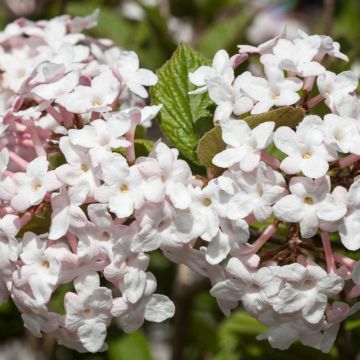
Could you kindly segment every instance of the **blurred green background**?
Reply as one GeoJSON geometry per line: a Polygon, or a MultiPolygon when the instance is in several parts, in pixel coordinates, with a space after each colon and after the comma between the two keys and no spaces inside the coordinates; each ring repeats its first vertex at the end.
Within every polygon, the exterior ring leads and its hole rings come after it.
{"type": "MultiPolygon", "coordinates": [[[[335,71],[352,68],[360,76],[360,0],[292,0],[284,1],[248,0],[83,0],[72,1],[59,0],[2,0],[0,11],[0,22],[1,28],[14,19],[23,16],[34,20],[48,18],[66,13],[73,15],[87,15],[97,8],[101,9],[98,27],[89,31],[92,36],[111,39],[121,47],[134,50],[138,53],[143,67],[157,70],[171,55],[179,41],[185,41],[210,59],[218,49],[223,48],[234,54],[237,50],[236,45],[249,43],[254,44],[260,43],[280,33],[286,25],[289,36],[295,35],[298,27],[310,33],[329,34],[341,43],[342,51],[349,55],[350,62],[331,61],[328,66],[335,71]]],[[[0,360],[60,359],[161,360],[179,360],[212,359],[216,360],[289,359],[330,359],[353,360],[360,354],[360,320],[350,319],[342,328],[336,345],[330,353],[326,355],[297,344],[283,352],[272,349],[266,342],[254,338],[265,329],[260,324],[240,310],[227,319],[221,314],[215,300],[208,294],[210,285],[185,269],[178,269],[157,252],[153,252],[150,270],[157,276],[159,287],[157,292],[169,295],[176,302],[177,310],[175,318],[163,324],[145,324],[142,330],[130,335],[123,334],[114,321],[109,331],[108,340],[109,350],[101,354],[79,354],[55,344],[52,338],[36,339],[23,329],[21,317],[11,302],[0,307],[0,360]]],[[[55,311],[63,311],[62,300],[67,288],[61,288],[56,292],[52,306],[55,311]]]]}

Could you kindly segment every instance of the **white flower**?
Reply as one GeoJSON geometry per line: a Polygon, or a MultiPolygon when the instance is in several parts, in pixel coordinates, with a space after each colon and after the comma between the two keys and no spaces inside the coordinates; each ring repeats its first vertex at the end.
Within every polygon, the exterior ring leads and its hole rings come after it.
{"type": "Polygon", "coordinates": [[[199,88],[195,90],[190,92],[190,94],[199,94],[203,93],[207,91],[207,86],[206,79],[209,79],[215,76],[219,76],[229,84],[231,84],[234,79],[234,73],[228,53],[224,50],[219,50],[215,55],[212,62],[212,66],[201,66],[195,71],[189,73],[189,78],[190,82],[199,88]]]}
{"type": "Polygon", "coordinates": [[[343,244],[347,249],[354,251],[360,249],[360,184],[360,178],[357,178],[355,182],[350,186],[347,198],[347,202],[348,212],[340,225],[339,230],[340,237],[343,244]]]}
{"type": "Polygon", "coordinates": [[[238,163],[241,170],[248,172],[254,170],[258,165],[260,161],[261,150],[266,148],[270,143],[272,139],[272,135],[275,124],[274,122],[265,122],[252,129],[250,129],[246,122],[242,120],[231,120],[221,124],[222,134],[222,138],[227,145],[227,149],[215,155],[213,159],[213,164],[220,167],[226,168],[238,163]]]}
{"type": "Polygon", "coordinates": [[[251,111],[252,114],[256,114],[266,112],[274,106],[287,106],[295,103],[301,98],[297,92],[302,88],[302,82],[299,78],[291,77],[285,78],[283,71],[281,70],[275,65],[270,64],[265,66],[265,72],[266,78],[251,76],[246,77],[242,82],[241,87],[244,93],[257,102],[251,111]]]}
{"type": "Polygon", "coordinates": [[[62,184],[57,179],[54,171],[48,171],[48,167],[49,163],[44,156],[36,158],[31,162],[28,165],[25,173],[19,172],[14,174],[13,179],[18,188],[17,194],[11,198],[11,206],[16,210],[22,212],[34,205],[39,205],[47,193],[59,188],[62,184]]]}
{"type": "Polygon", "coordinates": [[[30,287],[33,295],[38,304],[41,305],[45,304],[50,300],[51,295],[59,281],[60,277],[60,264],[50,247],[46,248],[47,244],[47,241],[41,239],[33,233],[29,232],[24,234],[22,242],[22,250],[20,257],[24,265],[20,267],[17,273],[14,273],[14,282],[15,286],[19,287],[27,283],[30,287]]]}
{"type": "Polygon", "coordinates": [[[111,110],[110,104],[111,105],[119,94],[120,88],[120,82],[113,74],[111,70],[107,70],[92,79],[91,86],[78,85],[73,92],[60,96],[56,101],[70,112],[77,113],[85,113],[91,111],[98,112],[102,112],[111,110]]]}
{"type": "Polygon", "coordinates": [[[335,108],[334,99],[341,98],[349,94],[354,91],[357,87],[358,83],[358,79],[356,75],[351,71],[345,71],[338,74],[328,71],[325,72],[325,73],[318,76],[317,83],[320,94],[323,95],[326,100],[325,102],[333,112],[335,108]]]}
{"type": "Polygon", "coordinates": [[[327,303],[328,296],[338,294],[343,288],[343,279],[335,274],[328,274],[320,267],[314,264],[309,264],[305,267],[297,263],[296,263],[281,268],[281,276],[288,284],[279,293],[277,298],[273,300],[273,306],[274,310],[281,314],[292,313],[300,311],[305,320],[312,324],[317,324],[323,316],[327,303]]]}
{"type": "Polygon", "coordinates": [[[324,142],[329,145],[333,147],[338,151],[344,153],[351,153],[360,155],[360,134],[355,119],[342,117],[338,115],[334,114],[327,114],[324,118],[324,142]]]}
{"type": "Polygon", "coordinates": [[[322,177],[314,180],[304,177],[294,177],[290,180],[289,187],[291,194],[284,197],[277,202],[273,207],[274,214],[279,220],[291,223],[300,223],[300,227],[301,235],[305,238],[309,238],[315,235],[321,221],[330,222],[334,222],[340,220],[346,214],[347,209],[344,203],[329,193],[330,189],[330,181],[328,177],[322,177]]]}
{"type": "Polygon", "coordinates": [[[192,177],[191,170],[188,164],[183,160],[178,159],[178,151],[175,149],[171,149],[163,143],[159,142],[154,147],[148,157],[137,162],[137,169],[147,178],[144,184],[144,195],[147,200],[157,203],[163,201],[166,195],[168,196],[175,207],[181,209],[185,209],[190,205],[191,197],[187,186],[190,182],[192,177]]]}
{"type": "Polygon", "coordinates": [[[285,39],[279,39],[273,47],[273,54],[268,54],[262,55],[260,59],[263,64],[278,64],[283,70],[290,71],[298,75],[303,77],[316,76],[325,72],[325,68],[318,62],[313,60],[318,53],[321,45],[321,41],[320,37],[312,36],[305,39],[301,39],[297,38],[292,41],[285,39]]]}
{"type": "Polygon", "coordinates": [[[64,136],[60,138],[59,146],[62,153],[63,153],[67,163],[60,166],[55,169],[55,173],[58,179],[64,184],[72,186],[76,186],[82,183],[86,183],[89,190],[89,194],[93,195],[94,191],[100,184],[96,170],[92,164],[89,152],[86,148],[70,144],[70,137],[64,136]]]}
{"type": "Polygon", "coordinates": [[[72,187],[67,191],[65,187],[60,188],[60,193],[53,194],[51,201],[52,208],[53,210],[51,218],[51,223],[49,231],[49,239],[56,240],[65,235],[70,227],[78,228],[83,226],[86,224],[87,220],[86,216],[80,207],[85,201],[88,190],[85,183],[79,183],[76,187],[72,187]]]}
{"type": "Polygon", "coordinates": [[[81,129],[73,129],[69,130],[69,136],[71,144],[81,146],[85,148],[90,149],[89,152],[93,166],[97,166],[105,152],[109,152],[113,149],[121,147],[126,147],[131,144],[124,138],[124,134],[129,130],[130,122],[126,121],[121,121],[117,118],[113,117],[106,120],[98,119],[93,121],[88,125],[81,129]]]}
{"type": "Polygon", "coordinates": [[[229,119],[232,113],[239,115],[249,112],[253,107],[253,100],[246,96],[241,89],[241,85],[244,79],[252,75],[248,72],[245,72],[236,78],[232,85],[221,77],[216,75],[210,78],[205,78],[206,85],[208,89],[209,96],[217,106],[214,115],[214,121],[225,121],[229,119]]]}
{"type": "Polygon", "coordinates": [[[101,167],[103,174],[104,185],[103,185],[95,191],[95,197],[99,202],[108,203],[109,209],[113,212],[120,218],[124,218],[129,216],[133,213],[134,209],[139,209],[142,205],[144,200],[142,188],[143,180],[139,172],[135,166],[129,167],[125,159],[120,154],[113,153],[103,158],[101,162],[101,167]]]}
{"type": "Polygon", "coordinates": [[[80,74],[79,71],[72,71],[63,77],[58,80],[52,82],[39,85],[32,89],[32,93],[38,96],[43,99],[47,100],[51,100],[56,99],[69,93],[77,86],[79,82],[79,78],[80,74]]]}
{"type": "Polygon", "coordinates": [[[241,300],[246,310],[255,315],[269,306],[270,299],[276,296],[283,287],[284,282],[278,275],[278,267],[270,266],[261,268],[258,270],[253,272],[249,271],[239,259],[235,258],[231,258],[228,263],[226,270],[234,277],[218,283],[211,289],[210,293],[215,297],[231,301],[237,300],[237,301],[241,300]]]}
{"type": "Polygon", "coordinates": [[[79,337],[82,344],[87,350],[94,353],[99,351],[103,347],[107,331],[107,327],[111,321],[112,294],[110,289],[104,287],[100,287],[100,282],[98,274],[94,273],[81,278],[76,279],[74,283],[77,294],[69,292],[65,295],[64,303],[66,312],[65,319],[65,327],[72,331],[76,332],[79,337]]]}
{"type": "Polygon", "coordinates": [[[113,316],[118,317],[118,321],[125,332],[129,333],[135,331],[143,324],[144,320],[155,322],[161,322],[173,316],[175,312],[174,304],[170,301],[168,297],[160,294],[154,294],[156,287],[156,281],[154,277],[151,273],[147,273],[146,284],[141,298],[137,303],[133,304],[129,303],[123,298],[118,298],[114,299],[111,312],[113,316]]]}
{"type": "Polygon", "coordinates": [[[222,191],[214,181],[211,181],[207,186],[202,189],[198,187],[191,189],[192,198],[191,209],[199,218],[203,226],[201,234],[201,238],[206,241],[210,241],[218,233],[219,225],[219,216],[225,216],[226,210],[225,206],[229,199],[229,195],[222,191]]]}
{"type": "Polygon", "coordinates": [[[290,128],[285,126],[280,127],[275,131],[274,138],[274,142],[277,148],[289,156],[281,162],[280,169],[289,174],[295,174],[301,172],[306,176],[313,178],[318,178],[324,176],[327,172],[329,168],[328,161],[336,160],[337,155],[335,151],[323,144],[324,133],[323,132],[323,122],[318,116],[310,115],[305,118],[298,126],[296,133],[290,128]]]}
{"type": "Polygon", "coordinates": [[[145,69],[139,68],[139,59],[136,53],[132,51],[127,51],[121,50],[117,48],[113,48],[104,53],[108,60],[109,65],[113,67],[120,75],[122,80],[128,87],[131,91],[142,98],[146,98],[148,95],[146,90],[143,86],[151,86],[157,84],[157,77],[152,71],[145,69]]]}
{"type": "Polygon", "coordinates": [[[225,259],[229,253],[236,253],[237,251],[242,252],[242,245],[247,242],[250,236],[248,223],[244,220],[240,219],[238,220],[232,221],[225,219],[220,219],[220,228],[216,236],[212,239],[207,248],[206,255],[206,259],[208,263],[213,265],[219,263],[225,259]]]}
{"type": "Polygon", "coordinates": [[[264,163],[260,163],[259,167],[252,172],[233,171],[229,174],[233,180],[235,191],[229,202],[227,209],[227,216],[231,219],[237,219],[244,218],[252,213],[258,221],[264,222],[268,219],[272,212],[272,205],[287,193],[285,181],[281,174],[275,171],[270,167],[266,166],[264,163]]]}

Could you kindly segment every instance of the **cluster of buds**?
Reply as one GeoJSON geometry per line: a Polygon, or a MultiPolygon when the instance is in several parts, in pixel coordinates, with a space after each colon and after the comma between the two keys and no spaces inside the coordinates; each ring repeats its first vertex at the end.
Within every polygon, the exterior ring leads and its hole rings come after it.
{"type": "Polygon", "coordinates": [[[269,331],[259,338],[267,338],[274,347],[285,349],[295,340],[328,352],[335,339],[341,322],[360,306],[331,300],[344,289],[345,280],[355,284],[345,295],[350,299],[360,295],[360,264],[331,250],[330,235],[351,251],[360,249],[360,179],[356,178],[360,163],[360,102],[354,92],[357,86],[356,76],[348,71],[335,75],[319,63],[327,55],[346,59],[331,38],[304,34],[292,41],[278,37],[258,47],[240,46],[240,53],[230,58],[223,49],[216,54],[212,67],[204,66],[189,75],[190,81],[199,87],[192,96],[206,91],[217,106],[214,117],[227,148],[213,157],[213,164],[225,170],[218,177],[207,179],[194,176],[187,162],[178,158],[178,151],[158,140],[148,156],[135,158],[135,130],[137,126],[149,127],[162,106],[146,106],[147,86],[155,85],[157,78],[151,71],[140,68],[137,54],[116,47],[110,40],[97,40],[80,33],[96,24],[96,13],[84,18],[59,17],[49,21],[30,22],[21,18],[0,33],[1,71],[0,230],[0,302],[6,301],[10,296],[21,312],[24,324],[34,335],[51,334],[60,343],[82,352],[105,351],[107,328],[114,317],[125,332],[133,332],[146,320],[159,322],[173,316],[175,309],[168,297],[156,293],[156,279],[148,269],[150,251],[159,250],[174,263],[184,264],[211,281],[212,293],[227,316],[241,302],[247,311],[269,327],[269,331]],[[299,106],[308,111],[324,100],[331,112],[323,118],[307,114],[294,131],[286,125],[275,129],[275,122],[264,122],[252,129],[236,115],[264,113],[274,107],[299,106]],[[235,78],[234,69],[246,60],[249,54],[258,54],[264,67],[255,75],[247,71],[235,78]],[[55,313],[52,308],[53,294],[65,286],[64,313],[55,313]],[[278,230],[289,234],[269,250],[267,243],[278,230]],[[259,221],[266,228],[253,243],[249,237],[259,230],[259,221]],[[48,222],[36,227],[37,219],[50,213],[48,222]],[[316,82],[320,94],[309,98],[316,82]],[[319,232],[323,247],[313,245],[319,232]]]}

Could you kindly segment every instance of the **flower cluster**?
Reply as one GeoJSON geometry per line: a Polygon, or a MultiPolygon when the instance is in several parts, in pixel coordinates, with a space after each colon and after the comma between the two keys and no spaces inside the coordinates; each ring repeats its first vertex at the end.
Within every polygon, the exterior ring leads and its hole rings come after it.
{"type": "Polygon", "coordinates": [[[330,232],[349,250],[359,250],[360,178],[356,177],[359,170],[360,102],[355,94],[357,80],[350,71],[335,75],[319,63],[327,55],[346,59],[331,38],[304,34],[292,41],[278,37],[258,47],[240,46],[239,53],[230,58],[223,49],[217,53],[211,66],[203,66],[189,75],[191,82],[199,88],[190,96],[206,92],[217,106],[214,116],[215,126],[220,126],[225,149],[213,157],[213,164],[225,171],[210,179],[194,176],[187,162],[179,158],[179,152],[159,140],[147,157],[135,157],[135,131],[138,126],[148,127],[162,106],[146,106],[147,86],[155,85],[157,78],[151,71],[140,68],[136,53],[117,48],[110,40],[95,40],[81,32],[97,24],[96,13],[84,18],[59,17],[48,21],[31,22],[20,18],[0,33],[1,72],[0,230],[0,302],[6,301],[10,296],[21,312],[25,326],[37,337],[49,332],[60,343],[80,351],[95,352],[105,350],[107,328],[114,317],[125,332],[136,331],[146,320],[160,322],[174,315],[174,304],[164,295],[156,294],[156,279],[148,269],[150,252],[159,249],[172,262],[186,265],[211,281],[213,294],[226,315],[241,302],[247,311],[269,327],[269,331],[259,338],[267,338],[274,347],[285,349],[297,340],[327,352],[332,346],[341,322],[360,307],[333,300],[344,288],[345,280],[355,283],[348,296],[360,296],[360,264],[331,250],[330,232]],[[276,127],[276,122],[266,121],[252,128],[239,115],[264,113],[275,107],[301,107],[307,111],[323,100],[331,111],[324,119],[314,115],[306,115],[294,131],[288,126],[276,127]],[[235,78],[235,68],[248,59],[248,54],[258,54],[264,67],[255,74],[246,71],[235,78]],[[52,308],[53,293],[65,288],[64,314],[55,313],[52,308]],[[289,235],[270,250],[268,242],[278,230],[289,235]],[[248,241],[259,229],[258,223],[267,226],[254,243],[248,241]],[[316,81],[319,94],[309,98],[316,81]],[[323,247],[313,245],[319,232],[323,247]],[[50,214],[46,222],[37,223],[39,217],[45,218],[50,214]]]}
{"type": "Polygon", "coordinates": [[[147,106],[144,99],[149,95],[144,87],[157,83],[157,76],[150,71],[139,67],[139,59],[135,53],[117,48],[110,40],[94,40],[80,32],[95,25],[97,13],[84,18],[59,17],[48,21],[32,22],[22,19],[11,24],[0,34],[1,68],[1,170],[0,188],[1,208],[0,301],[4,303],[10,295],[21,312],[25,326],[36,336],[49,332],[60,343],[78,350],[94,352],[106,349],[105,341],[107,328],[113,318],[117,318],[124,331],[134,331],[146,320],[158,322],[172,316],[174,312],[173,303],[164,295],[156,294],[156,279],[148,270],[149,256],[145,253],[158,247],[159,243],[148,216],[152,203],[158,209],[165,198],[171,197],[168,211],[172,210],[172,200],[178,208],[184,206],[180,191],[191,181],[191,174],[184,162],[177,159],[177,153],[160,142],[148,159],[139,159],[135,165],[134,136],[136,125],[149,126],[162,106],[147,106]],[[52,294],[63,285],[67,291],[64,300],[65,314],[54,313],[51,309],[52,294]],[[45,213],[51,213],[49,224],[35,234],[34,221],[45,213]],[[128,162],[113,149],[125,151],[128,162]]]}
{"type": "Polygon", "coordinates": [[[218,301],[226,315],[241,302],[247,311],[268,327],[268,332],[259,336],[259,339],[268,339],[273,347],[286,350],[294,341],[328,352],[334,342],[341,322],[360,308],[358,303],[353,305],[338,301],[335,296],[344,290],[345,280],[353,284],[346,296],[350,300],[360,295],[358,271],[359,263],[338,253],[333,253],[330,238],[334,239],[336,246],[341,242],[346,249],[355,251],[360,249],[359,223],[360,196],[360,147],[360,101],[355,92],[358,85],[357,76],[349,70],[336,74],[323,67],[327,57],[336,57],[347,61],[347,57],[340,52],[339,45],[327,36],[311,36],[299,31],[299,36],[293,40],[287,40],[284,34],[256,47],[245,45],[239,45],[239,53],[230,57],[224,49],[217,52],[211,66],[202,66],[188,75],[190,80],[197,88],[192,94],[207,93],[215,104],[214,123],[220,128],[225,149],[214,156],[211,162],[223,171],[204,188],[214,217],[209,221],[208,233],[199,235],[210,244],[204,250],[207,263],[217,266],[225,265],[221,276],[213,277],[211,293],[218,301]],[[277,123],[277,111],[267,118],[266,112],[281,107],[301,111],[305,114],[294,130],[290,125],[277,123]],[[237,67],[253,55],[258,56],[261,66],[255,67],[253,72],[237,72],[237,67]],[[313,108],[324,100],[329,113],[322,118],[312,112],[313,108]],[[248,244],[249,232],[259,232],[259,223],[266,226],[255,242],[248,244]],[[257,116],[257,126],[250,127],[244,119],[246,112],[257,116]],[[276,245],[263,245],[273,237],[277,230],[288,235],[275,240],[276,245]]]}

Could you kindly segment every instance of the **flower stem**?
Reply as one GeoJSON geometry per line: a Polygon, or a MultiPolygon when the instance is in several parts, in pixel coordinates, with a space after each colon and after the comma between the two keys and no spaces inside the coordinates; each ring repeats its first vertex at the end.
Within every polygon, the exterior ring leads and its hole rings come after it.
{"type": "Polygon", "coordinates": [[[280,161],[269,154],[265,152],[267,151],[262,150],[261,153],[261,160],[269,165],[275,170],[279,169],[280,163],[280,161]]]}
{"type": "Polygon", "coordinates": [[[321,237],[323,245],[325,256],[325,257],[327,268],[328,273],[333,273],[336,269],[334,257],[333,255],[329,237],[328,233],[322,231],[321,233],[321,237]]]}
{"type": "Polygon", "coordinates": [[[348,268],[352,269],[355,267],[356,263],[356,261],[350,258],[339,253],[334,252],[336,253],[333,254],[334,258],[335,262],[336,262],[342,265],[347,267],[348,268]]]}

